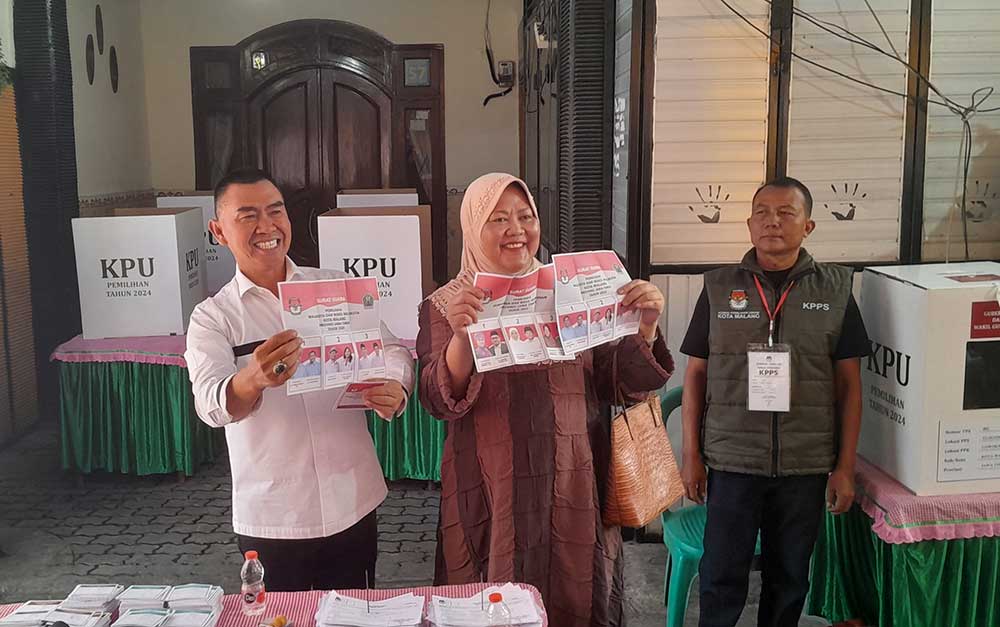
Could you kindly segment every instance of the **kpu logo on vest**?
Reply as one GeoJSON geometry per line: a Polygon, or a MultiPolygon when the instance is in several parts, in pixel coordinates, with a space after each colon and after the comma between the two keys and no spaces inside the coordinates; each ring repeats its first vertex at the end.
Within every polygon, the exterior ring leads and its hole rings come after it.
{"type": "Polygon", "coordinates": [[[152,277],[154,273],[154,257],[148,257],[144,258],[123,258],[101,259],[102,279],[124,279],[135,275],[137,270],[139,276],[147,278],[152,277]]]}
{"type": "Polygon", "coordinates": [[[731,309],[738,311],[745,310],[749,304],[746,291],[741,289],[735,289],[731,291],[729,303],[731,309]]]}

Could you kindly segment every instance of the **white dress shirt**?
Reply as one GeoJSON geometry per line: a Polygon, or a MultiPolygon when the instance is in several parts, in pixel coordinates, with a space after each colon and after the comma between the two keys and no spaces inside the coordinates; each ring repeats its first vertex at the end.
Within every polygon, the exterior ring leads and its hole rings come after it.
{"type": "MultiPolygon", "coordinates": [[[[326,537],[348,529],[376,508],[388,493],[363,411],[334,409],[342,388],[288,396],[284,386],[267,389],[248,417],[236,422],[226,406],[226,387],[238,370],[247,364],[251,356],[234,358],[233,347],[268,338],[283,330],[279,299],[267,289],[256,285],[237,269],[235,277],[216,294],[199,304],[191,314],[185,355],[199,417],[212,427],[225,427],[233,480],[233,528],[237,534],[259,538],[298,539],[326,537]]],[[[399,381],[407,391],[413,391],[414,371],[412,356],[382,324],[387,378],[399,381]]],[[[319,280],[347,277],[340,271],[300,267],[286,260],[286,280],[319,280]]]]}

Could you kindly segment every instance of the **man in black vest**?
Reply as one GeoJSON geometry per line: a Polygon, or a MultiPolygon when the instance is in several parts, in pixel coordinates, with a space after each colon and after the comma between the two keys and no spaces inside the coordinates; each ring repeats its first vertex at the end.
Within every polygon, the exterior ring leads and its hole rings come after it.
{"type": "Polygon", "coordinates": [[[809,588],[808,567],[822,518],[824,501],[833,513],[847,512],[853,502],[855,456],[861,416],[860,358],[870,353],[870,343],[852,292],[852,269],[815,262],[801,244],[816,227],[811,218],[812,198],[808,188],[793,178],[780,178],[758,189],[747,222],[754,247],[739,265],[708,272],[681,351],[690,357],[683,392],[684,481],[688,498],[707,505],[705,551],[700,567],[701,627],[731,627],[737,623],[746,602],[749,574],[759,531],[761,543],[763,585],[758,618],[760,627],[797,626],[809,588]]]}

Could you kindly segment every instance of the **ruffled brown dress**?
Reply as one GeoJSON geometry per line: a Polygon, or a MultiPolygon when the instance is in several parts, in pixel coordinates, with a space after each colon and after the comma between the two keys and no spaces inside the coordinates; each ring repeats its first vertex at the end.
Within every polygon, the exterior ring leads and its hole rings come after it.
{"type": "Polygon", "coordinates": [[[601,508],[610,451],[609,403],[613,401],[612,370],[615,352],[620,389],[628,400],[641,400],[647,391],[659,389],[673,372],[673,359],[659,334],[652,347],[637,334],[581,353],[574,361],[509,367],[498,371],[473,374],[464,397],[454,398],[443,354],[453,333],[445,317],[427,300],[421,306],[417,350],[421,365],[420,399],[436,418],[449,421],[441,468],[442,484],[436,572],[437,585],[511,581],[532,584],[542,593],[551,626],[564,627],[616,626],[623,623],[623,578],[622,543],[619,528],[602,525],[601,508]]]}

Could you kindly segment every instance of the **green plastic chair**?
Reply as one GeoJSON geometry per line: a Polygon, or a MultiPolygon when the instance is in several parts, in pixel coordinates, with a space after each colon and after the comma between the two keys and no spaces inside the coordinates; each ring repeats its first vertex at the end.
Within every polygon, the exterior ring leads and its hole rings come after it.
{"type": "MultiPolygon", "coordinates": [[[[663,542],[669,552],[666,565],[664,582],[665,588],[664,599],[667,610],[666,627],[683,627],[687,608],[688,597],[692,581],[697,573],[704,550],[703,540],[707,517],[707,511],[705,505],[693,505],[674,511],[666,511],[661,514],[663,533],[663,542]]],[[[682,386],[670,390],[660,402],[665,425],[670,414],[681,405],[682,386]]],[[[758,536],[755,557],[760,555],[760,541],[758,536]]]]}

